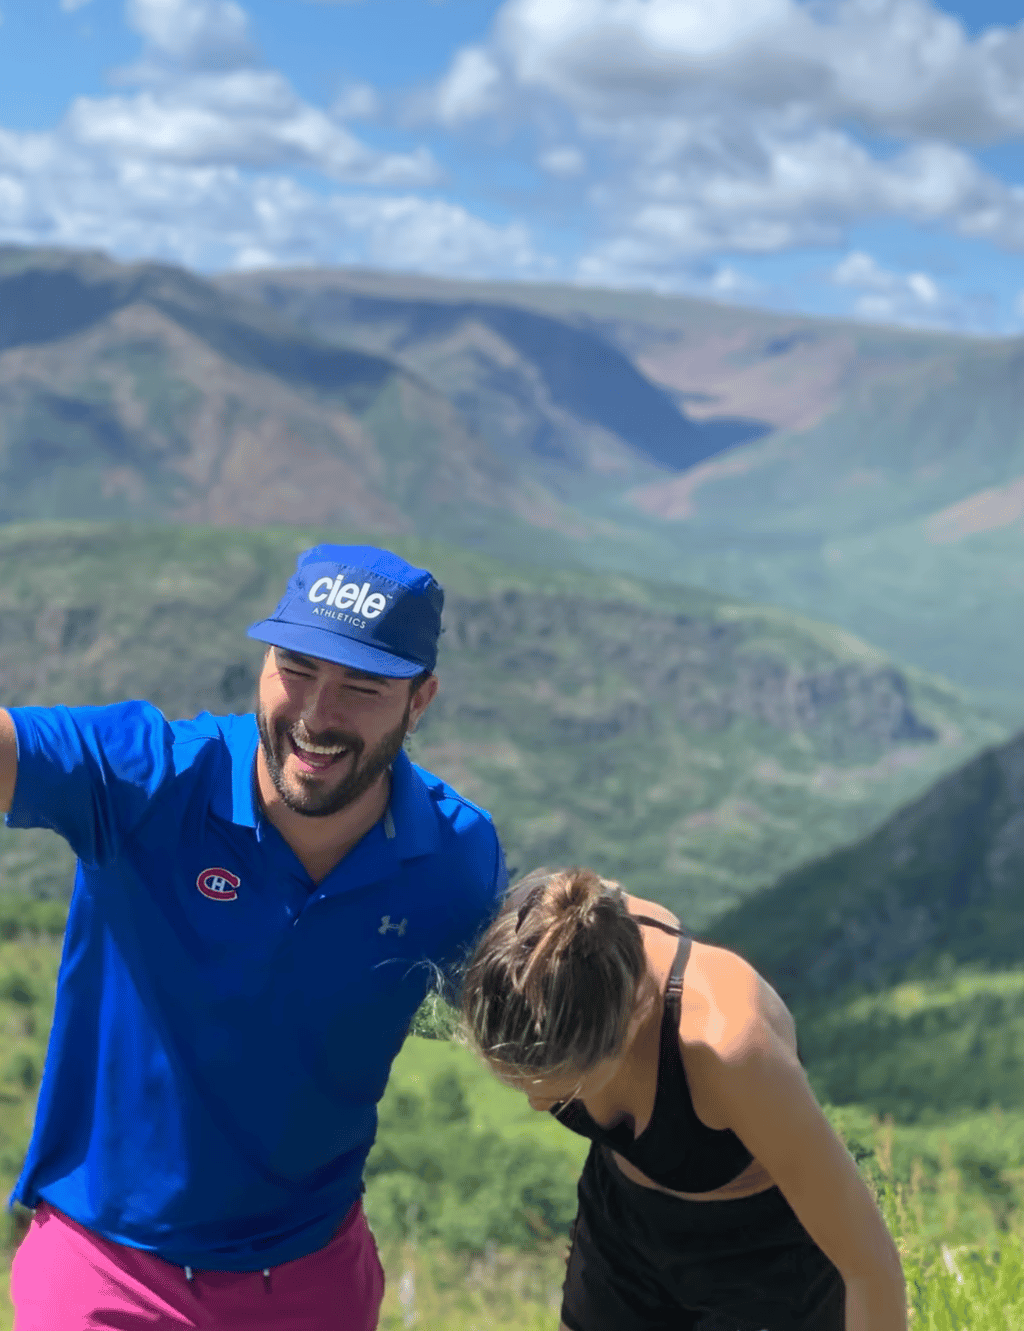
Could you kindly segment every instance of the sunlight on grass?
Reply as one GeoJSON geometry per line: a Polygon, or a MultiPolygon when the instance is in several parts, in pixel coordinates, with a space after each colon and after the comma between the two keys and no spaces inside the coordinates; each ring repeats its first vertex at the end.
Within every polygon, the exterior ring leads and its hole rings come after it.
{"type": "MultiPolygon", "coordinates": [[[[1012,1211],[989,1206],[965,1188],[960,1172],[951,1166],[935,1181],[927,1179],[917,1158],[908,1184],[895,1177],[892,1148],[900,1129],[876,1121],[873,1154],[860,1162],[900,1248],[908,1284],[908,1309],[912,1331],[1019,1331],[1024,1325],[1024,1182],[1019,1174],[1010,1183],[1015,1195],[1012,1211]]],[[[555,1331],[568,1244],[564,1238],[542,1241],[527,1250],[487,1244],[482,1253],[452,1252],[433,1241],[381,1242],[381,1256],[388,1281],[380,1321],[380,1331],[401,1331],[412,1326],[435,1331],[555,1331]]],[[[13,1315],[5,1281],[0,1289],[0,1331],[13,1331],[13,1315]]]]}
{"type": "MultiPolygon", "coordinates": [[[[382,1107],[380,1139],[368,1169],[367,1210],[378,1238],[387,1280],[380,1331],[553,1331],[557,1325],[575,1181],[587,1144],[528,1107],[524,1098],[499,1085],[471,1054],[447,1041],[411,1038],[401,1052],[382,1107]],[[519,1212],[516,1242],[500,1243],[485,1235],[509,1225],[519,1212]],[[478,1149],[480,1163],[497,1167],[477,1169],[472,1162],[478,1149]],[[502,1151],[518,1153],[511,1169],[502,1151]]],[[[1024,1114],[991,1110],[928,1126],[902,1126],[853,1105],[826,1109],[874,1193],[902,1254],[907,1286],[911,1331],[1021,1331],[1024,1317],[1024,1114]],[[1007,1166],[998,1168],[997,1146],[1002,1145],[1007,1166]]],[[[39,973],[22,953],[16,968],[0,947],[0,972],[10,974],[9,995],[0,1001],[15,1018],[26,1005],[15,979],[38,985],[53,964],[42,948],[32,957],[39,973]]],[[[0,1288],[0,1331],[13,1331],[13,1315],[5,1281],[0,1288]]],[[[32,1094],[21,1086],[25,1100],[10,1106],[24,1116],[32,1094]]]]}

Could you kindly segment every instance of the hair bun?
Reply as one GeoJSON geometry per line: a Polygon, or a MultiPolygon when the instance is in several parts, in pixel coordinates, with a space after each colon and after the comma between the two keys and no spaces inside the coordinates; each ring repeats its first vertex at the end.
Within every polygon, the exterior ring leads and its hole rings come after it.
{"type": "Polygon", "coordinates": [[[620,1048],[636,1002],[637,987],[646,967],[643,939],[619,885],[588,868],[536,869],[511,886],[504,909],[485,933],[469,964],[463,989],[463,1015],[476,1047],[487,1057],[514,1069],[589,1069],[620,1048]]]}
{"type": "Polygon", "coordinates": [[[562,899],[559,903],[566,923],[573,922],[578,929],[585,929],[593,924],[596,904],[604,894],[604,884],[598,875],[591,869],[574,868],[565,872],[559,895],[562,899]]]}

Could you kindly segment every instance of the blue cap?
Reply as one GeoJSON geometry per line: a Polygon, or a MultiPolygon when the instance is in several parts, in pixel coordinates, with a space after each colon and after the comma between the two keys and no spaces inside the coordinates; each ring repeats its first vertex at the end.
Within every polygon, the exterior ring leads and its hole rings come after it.
{"type": "Polygon", "coordinates": [[[371,546],[319,545],[301,553],[285,594],[272,615],[248,628],[248,637],[309,656],[386,677],[407,678],[435,668],[444,592],[429,571],[417,568],[390,552],[371,546]]]}

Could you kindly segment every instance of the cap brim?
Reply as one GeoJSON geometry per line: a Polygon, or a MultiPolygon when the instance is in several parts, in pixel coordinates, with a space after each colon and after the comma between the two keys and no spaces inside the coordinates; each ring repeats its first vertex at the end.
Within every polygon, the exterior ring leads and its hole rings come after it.
{"type": "Polygon", "coordinates": [[[404,679],[413,678],[428,668],[424,665],[410,661],[335,632],[313,626],[291,625],[272,620],[265,620],[252,625],[247,631],[247,637],[304,655],[385,677],[404,679]]]}

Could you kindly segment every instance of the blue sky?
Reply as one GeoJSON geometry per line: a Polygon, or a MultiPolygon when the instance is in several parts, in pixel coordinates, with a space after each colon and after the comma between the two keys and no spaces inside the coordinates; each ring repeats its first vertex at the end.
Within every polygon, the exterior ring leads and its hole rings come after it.
{"type": "Polygon", "coordinates": [[[1024,331],[1024,21],[1009,0],[938,6],[927,0],[443,0],[0,0],[0,241],[91,247],[125,258],[157,257],[209,271],[266,265],[361,264],[460,276],[569,281],[683,292],[778,308],[997,334],[1024,331]]]}

